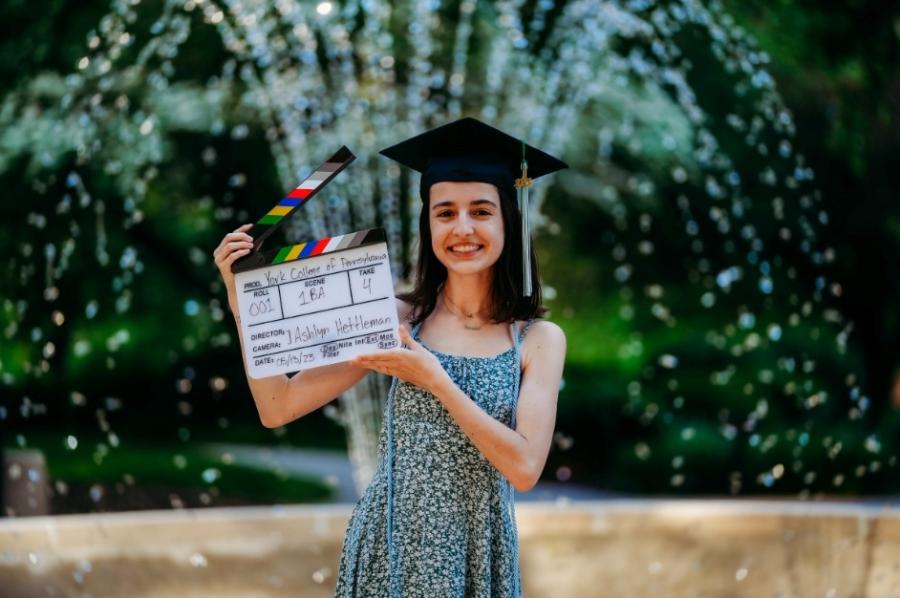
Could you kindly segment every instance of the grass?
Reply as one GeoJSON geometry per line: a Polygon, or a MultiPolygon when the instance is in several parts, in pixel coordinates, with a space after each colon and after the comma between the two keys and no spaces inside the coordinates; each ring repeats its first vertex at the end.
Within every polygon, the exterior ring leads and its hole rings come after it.
{"type": "Polygon", "coordinates": [[[318,502],[330,499],[332,489],[316,478],[239,465],[208,454],[201,444],[171,445],[125,442],[117,447],[110,447],[107,441],[91,441],[85,436],[79,437],[75,448],[66,447],[65,438],[41,434],[29,434],[27,447],[41,450],[45,457],[50,481],[55,493],[54,512],[76,512],[82,510],[128,510],[137,506],[141,508],[172,508],[173,495],[186,506],[212,506],[242,504],[264,504],[280,502],[318,502]],[[66,496],[59,496],[60,481],[64,484],[66,496]],[[98,488],[102,488],[102,500],[97,498],[98,488]]]}

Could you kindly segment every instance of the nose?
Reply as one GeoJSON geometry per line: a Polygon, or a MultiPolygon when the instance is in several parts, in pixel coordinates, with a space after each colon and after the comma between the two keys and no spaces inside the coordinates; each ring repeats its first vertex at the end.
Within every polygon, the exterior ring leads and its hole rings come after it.
{"type": "Polygon", "coordinates": [[[458,217],[454,225],[454,234],[458,236],[463,237],[470,235],[474,232],[474,224],[467,213],[463,212],[458,217]]]}

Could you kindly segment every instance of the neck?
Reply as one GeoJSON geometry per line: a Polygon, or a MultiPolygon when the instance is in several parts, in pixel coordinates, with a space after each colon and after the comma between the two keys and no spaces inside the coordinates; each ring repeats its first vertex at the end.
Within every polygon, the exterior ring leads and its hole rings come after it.
{"type": "Polygon", "coordinates": [[[492,281],[489,271],[466,276],[458,276],[448,273],[448,277],[443,287],[442,292],[454,308],[463,312],[462,316],[473,314],[481,318],[489,318],[491,303],[491,285],[492,281]]]}

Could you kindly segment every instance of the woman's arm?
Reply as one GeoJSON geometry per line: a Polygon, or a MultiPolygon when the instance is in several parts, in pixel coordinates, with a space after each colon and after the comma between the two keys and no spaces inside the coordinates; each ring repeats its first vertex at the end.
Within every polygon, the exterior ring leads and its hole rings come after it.
{"type": "MultiPolygon", "coordinates": [[[[257,379],[251,378],[244,362],[245,373],[262,425],[271,428],[282,426],[311,412],[326,404],[361,380],[369,371],[346,361],[341,363],[302,371],[289,378],[285,374],[257,379]]],[[[230,267],[235,260],[247,254],[252,248],[252,238],[246,233],[253,225],[244,224],[233,232],[226,234],[213,252],[214,261],[225,284],[229,306],[234,317],[238,332],[242,354],[245,348],[236,296],[234,277],[230,267]]],[[[397,308],[401,323],[405,322],[410,311],[410,305],[397,299],[397,308]]]]}
{"type": "Polygon", "coordinates": [[[554,432],[557,400],[566,351],[566,337],[557,325],[547,321],[534,323],[522,346],[523,368],[516,414],[516,429],[511,429],[484,411],[448,377],[433,392],[463,431],[484,456],[507,478],[517,491],[526,492],[532,489],[540,477],[547,459],[554,432]]]}
{"type": "MultiPolygon", "coordinates": [[[[368,373],[365,369],[354,366],[346,362],[300,371],[289,377],[284,374],[255,379],[250,377],[246,362],[242,359],[247,381],[262,424],[268,428],[280,427],[309,413],[328,403],[358,382],[368,373]]],[[[228,297],[237,328],[243,355],[244,342],[237,305],[228,297]]]]}
{"type": "Polygon", "coordinates": [[[463,431],[483,455],[520,491],[528,491],[535,485],[542,471],[548,455],[555,424],[556,404],[566,350],[565,336],[559,327],[549,322],[537,322],[523,343],[522,350],[523,368],[516,414],[517,429],[513,430],[484,411],[454,383],[435,356],[413,339],[404,327],[400,332],[401,340],[409,349],[398,349],[355,357],[353,363],[405,380],[434,394],[463,431]]]}
{"type": "MultiPolygon", "coordinates": [[[[265,427],[272,428],[283,426],[323,406],[359,382],[370,371],[348,362],[334,364],[300,371],[292,376],[280,375],[256,379],[250,377],[245,362],[244,367],[250,389],[262,423],[265,427]]],[[[238,331],[242,350],[244,342],[236,302],[229,293],[229,301],[238,331]]],[[[397,308],[401,323],[406,321],[410,308],[408,304],[398,299],[397,308]]]]}

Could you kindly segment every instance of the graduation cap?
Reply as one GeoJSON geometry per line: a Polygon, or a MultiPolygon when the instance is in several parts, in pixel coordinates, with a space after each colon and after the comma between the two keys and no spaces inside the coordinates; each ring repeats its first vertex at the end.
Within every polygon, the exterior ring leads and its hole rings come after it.
{"type": "Polygon", "coordinates": [[[421,173],[420,198],[427,203],[431,186],[439,182],[482,182],[492,184],[504,190],[515,187],[522,221],[523,275],[523,296],[532,296],[530,253],[529,190],[534,179],[568,167],[566,163],[504,132],[474,118],[467,117],[430,130],[382,150],[381,154],[421,173]]]}

